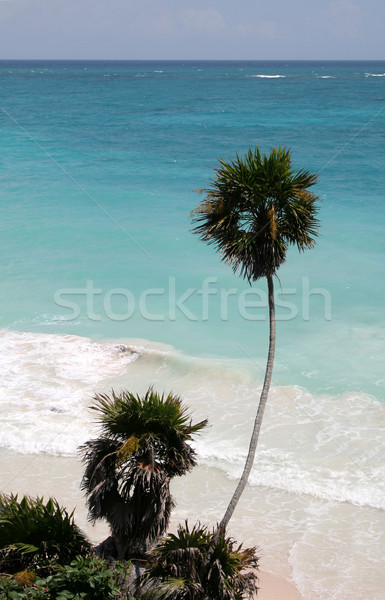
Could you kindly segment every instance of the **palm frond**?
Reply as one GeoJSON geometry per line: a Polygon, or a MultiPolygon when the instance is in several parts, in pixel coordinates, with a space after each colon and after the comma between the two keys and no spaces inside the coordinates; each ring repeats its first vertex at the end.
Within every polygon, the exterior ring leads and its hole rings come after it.
{"type": "Polygon", "coordinates": [[[86,492],[90,520],[104,518],[109,522],[113,535],[118,541],[126,538],[129,550],[141,546],[144,552],[165,532],[174,503],[169,489],[171,478],[188,472],[196,463],[196,454],[189,441],[207,425],[206,420],[194,424],[179,396],[172,394],[159,394],[150,387],[143,397],[124,390],[120,393],[98,394],[92,407],[96,414],[102,430],[101,437],[86,443],[80,449],[85,466],[82,487],[86,492]]]}
{"type": "Polygon", "coordinates": [[[295,244],[301,251],[314,245],[314,240],[318,233],[317,207],[316,202],[318,198],[307,189],[317,182],[316,176],[305,170],[296,170],[292,167],[290,150],[283,148],[273,148],[269,155],[262,155],[259,149],[248,151],[244,157],[236,156],[236,160],[227,160],[219,159],[219,167],[204,198],[192,212],[193,231],[204,241],[215,246],[222,256],[223,260],[250,282],[264,276],[273,275],[285,260],[289,244],[295,244]]]}
{"type": "Polygon", "coordinates": [[[75,556],[83,551],[89,551],[91,547],[85,536],[75,524],[73,515],[60,506],[56,500],[51,498],[45,503],[43,498],[32,498],[25,495],[19,502],[17,495],[10,495],[0,494],[0,570],[9,569],[11,573],[30,566],[33,561],[45,561],[55,557],[64,564],[71,561],[75,556]]]}
{"type": "Polygon", "coordinates": [[[176,534],[170,534],[158,543],[152,552],[153,561],[148,571],[143,575],[141,584],[151,589],[158,590],[163,587],[169,595],[160,596],[166,598],[188,598],[192,600],[205,600],[209,598],[215,598],[219,600],[241,600],[245,593],[251,593],[256,591],[258,561],[255,548],[244,549],[235,546],[235,541],[216,530],[210,530],[198,523],[190,529],[187,521],[179,526],[176,534]],[[178,596],[172,595],[178,587],[184,595],[178,596]],[[169,586],[170,582],[180,582],[174,586],[169,586]]]}

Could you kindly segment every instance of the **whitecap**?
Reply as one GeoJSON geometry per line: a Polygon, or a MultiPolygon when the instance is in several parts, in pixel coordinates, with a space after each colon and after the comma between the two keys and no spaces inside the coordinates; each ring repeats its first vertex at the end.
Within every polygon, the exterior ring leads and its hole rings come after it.
{"type": "Polygon", "coordinates": [[[255,75],[251,75],[247,77],[256,78],[262,78],[273,79],[280,78],[284,78],[287,76],[281,75],[269,75],[261,74],[257,74],[255,75]]]}

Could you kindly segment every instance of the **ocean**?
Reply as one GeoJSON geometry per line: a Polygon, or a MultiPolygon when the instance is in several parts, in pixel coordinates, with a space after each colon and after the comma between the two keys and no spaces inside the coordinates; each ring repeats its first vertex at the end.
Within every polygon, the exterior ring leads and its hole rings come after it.
{"type": "Polygon", "coordinates": [[[234,158],[256,144],[265,152],[277,145],[291,148],[294,166],[320,174],[314,190],[320,198],[320,235],[315,248],[301,255],[292,248],[276,279],[277,348],[272,387],[251,479],[229,527],[238,542],[258,545],[262,568],[294,582],[305,600],[382,600],[384,596],[385,514],[384,490],[385,363],[385,208],[385,62],[322,62],[0,61],[1,186],[0,287],[0,467],[2,491],[52,495],[72,509],[93,540],[103,535],[107,528],[90,529],[79,484],[81,473],[77,447],[97,434],[89,407],[95,392],[125,389],[142,393],[150,386],[180,394],[196,419],[209,418],[210,426],[195,442],[200,465],[189,475],[174,482],[173,526],[187,517],[213,525],[221,518],[242,468],[263,379],[268,342],[267,291],[264,280],[250,286],[222,263],[218,254],[192,234],[190,212],[201,199],[200,190],[208,186],[220,158],[234,158]]]}

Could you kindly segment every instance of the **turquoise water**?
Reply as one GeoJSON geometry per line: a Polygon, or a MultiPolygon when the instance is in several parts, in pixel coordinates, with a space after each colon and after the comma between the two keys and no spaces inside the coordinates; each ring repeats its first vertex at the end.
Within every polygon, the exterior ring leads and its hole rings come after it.
{"type": "MultiPolygon", "coordinates": [[[[385,386],[385,276],[385,208],[385,62],[357,63],[213,62],[1,62],[0,67],[1,205],[0,266],[0,474],[3,489],[28,491],[37,483],[48,460],[47,492],[66,502],[74,487],[72,462],[78,446],[95,433],[87,410],[95,391],[128,388],[142,393],[149,385],[181,393],[197,419],[208,417],[211,426],[196,444],[200,467],[178,487],[175,520],[196,516],[211,524],[220,519],[243,464],[264,370],[268,332],[265,282],[257,282],[252,289],[220,261],[220,257],[191,233],[190,212],[201,198],[196,190],[207,186],[220,157],[232,156],[257,143],[264,152],[276,145],[290,146],[296,166],[319,173],[320,233],[316,248],[301,255],[292,249],[276,283],[277,317],[277,351],[273,381],[256,460],[245,497],[233,519],[236,535],[262,549],[264,568],[294,580],[305,600],[350,600],[353,588],[356,600],[382,600],[385,583],[382,564],[385,525],[383,446],[385,386]]],[[[82,510],[81,495],[72,501],[82,510]]]]}
{"type": "MultiPolygon", "coordinates": [[[[252,309],[242,316],[239,312],[239,294],[248,286],[221,263],[219,257],[191,234],[189,213],[200,199],[194,189],[206,187],[220,156],[232,156],[257,143],[266,152],[272,145],[290,146],[296,165],[320,174],[316,191],[321,199],[321,236],[315,249],[300,256],[293,250],[279,275],[287,300],[296,304],[298,315],[279,323],[276,378],[281,384],[302,384],[316,392],[358,390],[384,397],[382,374],[385,336],[384,307],[384,180],[385,63],[167,62],[4,62],[0,63],[2,148],[1,171],[1,327],[26,331],[75,334],[100,339],[140,337],[169,344],[190,355],[264,359],[266,337],[265,308],[252,309]],[[206,316],[198,292],[192,293],[183,305],[170,313],[170,295],[178,299],[190,288],[200,290],[206,277],[218,279],[210,286],[218,291],[209,296],[206,316]],[[312,293],[303,319],[304,277],[306,289],[323,288],[330,297],[331,319],[325,319],[325,295],[312,293]],[[92,296],[94,320],[88,316],[84,291],[88,280],[98,293],[92,296]],[[222,318],[220,289],[238,289],[238,296],[228,296],[228,315],[222,318]],[[64,289],[64,299],[80,304],[80,314],[55,302],[55,293],[64,289]],[[141,294],[152,287],[159,291],[146,297],[147,312],[158,319],[145,318],[139,304],[141,294]]],[[[280,313],[283,320],[294,312],[283,308],[280,313]]],[[[255,285],[265,295],[264,281],[255,285]]]]}

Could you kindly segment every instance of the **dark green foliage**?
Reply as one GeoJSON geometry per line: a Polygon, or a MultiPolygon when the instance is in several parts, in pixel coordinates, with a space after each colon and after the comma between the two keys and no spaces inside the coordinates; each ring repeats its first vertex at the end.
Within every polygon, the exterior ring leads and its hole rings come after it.
{"type": "Polygon", "coordinates": [[[44,579],[37,579],[24,586],[19,583],[17,576],[0,578],[0,600],[26,600],[30,598],[34,600],[113,600],[125,597],[119,586],[119,581],[124,573],[125,568],[117,566],[114,570],[102,559],[90,556],[86,557],[79,556],[68,565],[55,565],[53,573],[44,579]]]}
{"type": "Polygon", "coordinates": [[[24,496],[19,503],[17,496],[2,494],[0,498],[0,571],[14,573],[32,566],[42,566],[50,560],[56,560],[64,564],[69,563],[78,553],[89,552],[91,547],[84,535],[74,522],[73,513],[69,514],[64,508],[60,507],[56,500],[51,497],[45,504],[42,498],[32,498],[24,496]]]}
{"type": "Polygon", "coordinates": [[[41,586],[37,586],[34,584],[29,587],[25,587],[19,584],[13,577],[0,575],[0,600],[51,600],[51,597],[47,589],[41,586]]]}
{"type": "Polygon", "coordinates": [[[82,487],[86,492],[90,519],[104,518],[109,522],[121,558],[144,554],[157,538],[164,533],[168,524],[173,502],[169,489],[170,478],[184,474],[196,464],[195,452],[189,444],[193,435],[206,426],[206,421],[193,425],[179,397],[171,394],[159,395],[151,387],[143,397],[138,396],[125,391],[118,395],[112,392],[111,396],[97,394],[93,408],[97,413],[103,436],[85,443],[81,448],[85,465],[82,487]]]}
{"type": "Polygon", "coordinates": [[[222,159],[204,199],[192,213],[193,221],[196,225],[194,230],[204,241],[214,245],[223,256],[223,260],[229,264],[250,282],[264,276],[274,275],[280,266],[285,260],[289,244],[295,244],[300,251],[314,246],[314,237],[318,235],[316,196],[307,189],[316,183],[317,177],[305,170],[296,170],[292,167],[290,150],[282,148],[273,148],[268,156],[262,154],[256,146],[255,150],[250,149],[246,155],[227,162],[222,159]]]}
{"type": "Polygon", "coordinates": [[[60,600],[76,598],[87,600],[105,600],[115,598],[123,598],[123,595],[117,584],[118,573],[112,569],[104,560],[96,557],[83,557],[79,556],[73,561],[64,567],[58,566],[56,572],[44,580],[36,582],[49,589],[50,594],[50,598],[60,600]]]}
{"type": "Polygon", "coordinates": [[[193,425],[179,396],[171,394],[159,394],[150,388],[143,397],[124,391],[118,395],[112,392],[111,397],[104,395],[96,395],[96,404],[92,407],[97,413],[103,434],[120,443],[120,454],[123,459],[130,454],[138,452],[148,456],[149,451],[154,452],[154,461],[170,476],[181,475],[192,468],[195,464],[195,452],[185,443],[192,440],[192,434],[199,432],[206,424],[206,420],[193,425]]]}
{"type": "Polygon", "coordinates": [[[244,549],[240,546],[236,547],[234,540],[225,536],[224,532],[216,530],[211,531],[199,524],[195,525],[190,532],[187,521],[184,527],[180,525],[176,535],[171,534],[159,543],[152,551],[153,564],[142,578],[142,584],[145,588],[151,586],[145,597],[161,600],[210,600],[214,598],[218,600],[240,600],[248,594],[256,591],[257,576],[255,570],[258,566],[258,560],[255,553],[255,548],[244,549]]]}

